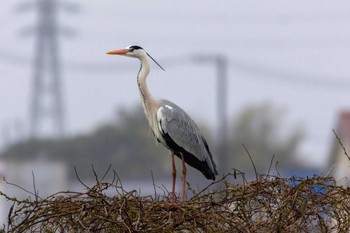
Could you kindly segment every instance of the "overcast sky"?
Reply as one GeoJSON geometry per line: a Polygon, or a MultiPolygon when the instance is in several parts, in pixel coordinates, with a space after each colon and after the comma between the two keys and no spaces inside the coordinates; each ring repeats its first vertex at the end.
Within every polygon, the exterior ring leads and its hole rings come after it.
{"type": "MultiPolygon", "coordinates": [[[[107,120],[112,119],[118,107],[134,107],[140,103],[136,80],[136,75],[139,68],[138,61],[129,58],[104,55],[106,51],[122,48],[134,44],[142,46],[165,68],[166,73],[154,65],[148,80],[150,89],[156,97],[172,100],[187,111],[195,120],[208,123],[213,130],[217,129],[216,119],[215,67],[211,64],[193,63],[188,57],[195,55],[225,55],[229,61],[228,105],[230,117],[235,117],[246,105],[269,103],[285,109],[286,124],[284,130],[294,127],[304,127],[307,136],[301,148],[307,160],[321,165],[328,155],[338,114],[343,110],[349,110],[350,88],[349,74],[350,48],[350,2],[310,0],[304,1],[264,1],[260,0],[228,1],[129,1],[74,1],[80,8],[80,12],[72,14],[64,10],[59,11],[60,26],[76,30],[75,37],[60,37],[63,89],[66,114],[66,130],[69,135],[91,131],[107,120]]],[[[29,129],[29,114],[35,35],[21,36],[26,28],[34,26],[36,22],[35,10],[17,14],[16,9],[23,1],[3,0],[0,9],[0,116],[1,142],[6,139],[2,135],[11,129],[13,122],[19,121],[24,132],[29,129]]]]}

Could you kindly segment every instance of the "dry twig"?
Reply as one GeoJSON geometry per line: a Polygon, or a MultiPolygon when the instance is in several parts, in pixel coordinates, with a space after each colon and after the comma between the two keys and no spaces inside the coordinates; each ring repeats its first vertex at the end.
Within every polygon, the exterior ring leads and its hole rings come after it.
{"type": "MultiPolygon", "coordinates": [[[[350,190],[336,186],[334,179],[329,177],[313,177],[304,179],[296,177],[283,178],[270,175],[260,175],[258,180],[236,184],[230,183],[229,180],[233,178],[233,174],[229,174],[195,194],[183,207],[170,205],[169,193],[164,193],[163,198],[155,192],[155,197],[149,196],[141,196],[135,191],[129,191],[124,190],[114,171],[113,176],[113,182],[103,182],[96,177],[96,184],[82,193],[76,192],[62,192],[54,194],[46,198],[33,201],[27,200],[20,201],[3,193],[1,195],[14,202],[14,207],[9,214],[6,232],[32,232],[36,231],[45,232],[180,232],[186,230],[190,232],[328,232],[332,231],[341,232],[348,232],[350,224],[350,190]],[[226,185],[224,189],[216,190],[212,187],[218,182],[222,182],[226,185]],[[116,196],[109,196],[105,194],[108,189],[116,190],[116,196]]],[[[237,175],[245,175],[241,173],[237,175]]]]}

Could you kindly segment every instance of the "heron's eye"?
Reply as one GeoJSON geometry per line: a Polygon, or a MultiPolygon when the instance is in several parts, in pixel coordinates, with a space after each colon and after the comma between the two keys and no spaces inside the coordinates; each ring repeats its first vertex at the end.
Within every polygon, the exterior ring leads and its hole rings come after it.
{"type": "Polygon", "coordinates": [[[143,49],[139,46],[135,45],[131,46],[129,48],[130,52],[131,51],[143,49]]]}

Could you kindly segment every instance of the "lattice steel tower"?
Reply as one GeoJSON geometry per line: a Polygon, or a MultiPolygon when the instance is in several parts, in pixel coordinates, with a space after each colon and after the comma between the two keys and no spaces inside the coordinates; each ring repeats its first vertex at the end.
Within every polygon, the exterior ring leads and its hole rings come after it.
{"type": "Polygon", "coordinates": [[[58,34],[63,31],[59,29],[57,21],[57,11],[59,6],[65,6],[65,9],[75,11],[75,5],[64,3],[64,5],[56,0],[38,0],[33,3],[23,4],[20,6],[20,10],[25,10],[34,5],[37,10],[37,24],[34,30],[37,36],[36,40],[34,66],[31,97],[30,112],[30,136],[36,138],[48,134],[43,130],[49,130],[51,131],[49,136],[58,137],[63,136],[65,129],[64,111],[61,77],[61,66],[59,56],[59,49],[58,34]]]}

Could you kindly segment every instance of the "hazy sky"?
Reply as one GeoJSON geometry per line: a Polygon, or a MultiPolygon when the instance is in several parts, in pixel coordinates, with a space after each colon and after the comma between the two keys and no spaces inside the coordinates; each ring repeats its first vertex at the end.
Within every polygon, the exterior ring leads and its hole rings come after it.
{"type": "MultiPolygon", "coordinates": [[[[321,165],[329,151],[337,118],[340,111],[349,109],[350,85],[349,75],[350,47],[350,2],[310,0],[304,1],[264,1],[260,0],[228,1],[118,1],[107,0],[103,1],[73,1],[81,7],[79,13],[71,14],[63,10],[58,14],[61,26],[77,30],[74,37],[61,37],[62,76],[67,129],[68,135],[91,131],[106,120],[112,119],[118,107],[133,107],[140,103],[136,80],[139,65],[137,60],[123,57],[107,56],[104,52],[134,44],[142,46],[165,67],[166,72],[161,71],[157,66],[153,66],[148,82],[151,90],[156,97],[168,99],[183,107],[196,121],[209,122],[212,129],[216,129],[215,67],[210,64],[193,63],[188,57],[196,54],[225,55],[229,60],[229,113],[232,118],[247,105],[271,103],[286,110],[286,130],[296,126],[305,128],[307,136],[302,148],[307,160],[321,165]]],[[[7,133],[14,121],[21,122],[24,131],[28,130],[30,94],[35,35],[22,36],[23,29],[36,25],[35,11],[16,13],[16,7],[23,1],[3,0],[0,9],[0,129],[7,133]]]]}

